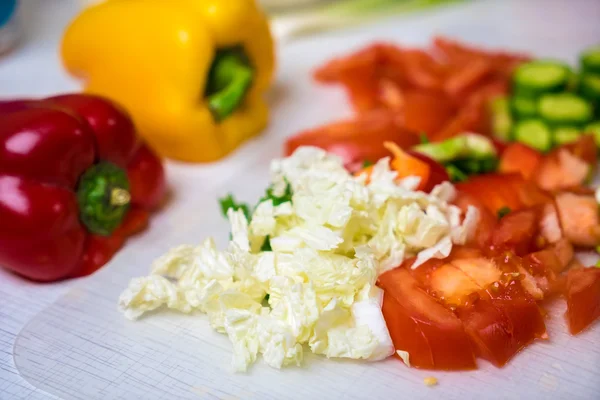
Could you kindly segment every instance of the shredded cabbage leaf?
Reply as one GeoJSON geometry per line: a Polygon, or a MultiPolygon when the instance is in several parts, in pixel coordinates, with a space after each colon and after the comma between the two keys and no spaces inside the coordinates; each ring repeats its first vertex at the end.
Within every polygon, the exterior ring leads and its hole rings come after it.
{"type": "Polygon", "coordinates": [[[374,165],[369,181],[364,175],[356,177],[347,172],[339,158],[316,148],[302,147],[289,157],[271,162],[271,187],[250,215],[241,206],[226,209],[232,233],[226,250],[218,250],[210,238],[199,245],[184,245],[174,248],[154,262],[149,277],[134,278],[119,298],[119,307],[127,318],[135,319],[147,312],[164,306],[185,313],[197,311],[207,314],[211,327],[227,335],[233,346],[233,369],[244,372],[261,355],[267,364],[275,368],[302,363],[303,347],[324,356],[379,361],[395,352],[381,312],[382,291],[375,286],[377,277],[410,257],[416,257],[415,268],[432,258],[447,257],[455,244],[464,244],[473,233],[479,219],[476,209],[470,207],[463,219],[459,209],[449,203],[456,194],[450,182],[437,185],[430,194],[414,190],[419,184],[418,178],[409,177],[399,181],[386,158],[374,165]]]}

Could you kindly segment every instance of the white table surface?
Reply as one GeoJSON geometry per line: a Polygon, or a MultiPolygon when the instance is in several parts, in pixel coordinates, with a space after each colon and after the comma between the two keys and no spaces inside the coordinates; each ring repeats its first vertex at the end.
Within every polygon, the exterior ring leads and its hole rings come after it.
{"type": "MultiPolygon", "coordinates": [[[[23,13],[25,24],[25,36],[19,48],[0,59],[0,98],[16,96],[41,96],[63,91],[75,90],[78,86],[68,78],[60,66],[57,49],[62,29],[77,11],[80,3],[76,0],[23,0],[23,13]]],[[[13,362],[13,346],[18,333],[30,319],[65,293],[82,280],[49,285],[41,285],[26,282],[0,269],[0,399],[49,399],[55,397],[33,387],[20,376],[13,362]]],[[[498,0],[504,2],[503,7],[512,7],[515,16],[514,25],[507,24],[507,29],[514,29],[515,40],[521,35],[536,36],[537,50],[548,56],[562,53],[569,45],[569,38],[582,37],[600,39],[600,13],[599,0],[514,0],[498,0]],[[562,35],[556,35],[551,32],[558,21],[562,35]],[[524,24],[522,18],[529,18],[524,24]]],[[[493,9],[497,3],[478,7],[479,12],[486,12],[488,6],[493,9]]]]}

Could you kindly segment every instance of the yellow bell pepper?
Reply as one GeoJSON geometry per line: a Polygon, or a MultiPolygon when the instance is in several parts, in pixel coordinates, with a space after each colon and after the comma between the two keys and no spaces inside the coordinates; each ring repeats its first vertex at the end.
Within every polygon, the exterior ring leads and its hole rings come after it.
{"type": "Polygon", "coordinates": [[[113,99],[129,110],[140,133],[154,149],[166,157],[193,162],[204,162],[219,159],[264,128],[268,120],[268,111],[263,95],[272,82],[274,67],[274,47],[267,20],[253,0],[110,0],[84,10],[70,25],[64,35],[62,46],[62,58],[67,69],[71,74],[85,80],[85,91],[113,99]]]}

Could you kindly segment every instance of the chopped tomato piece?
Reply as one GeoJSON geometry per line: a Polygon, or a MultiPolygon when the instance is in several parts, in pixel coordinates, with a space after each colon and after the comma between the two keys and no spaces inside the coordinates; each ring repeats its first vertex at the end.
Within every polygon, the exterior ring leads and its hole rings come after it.
{"type": "Polygon", "coordinates": [[[474,60],[470,63],[457,70],[447,78],[444,84],[444,89],[450,96],[456,96],[464,93],[471,88],[485,79],[492,71],[490,63],[487,60],[480,58],[474,60]]]}
{"type": "Polygon", "coordinates": [[[347,166],[354,165],[360,167],[365,160],[374,162],[389,154],[382,144],[386,141],[392,141],[402,148],[410,148],[420,142],[418,135],[403,128],[398,123],[397,117],[388,111],[377,111],[361,115],[354,119],[330,124],[316,129],[305,131],[286,140],[285,149],[286,156],[292,154],[299,146],[317,146],[341,157],[347,166]]]}
{"type": "Polygon", "coordinates": [[[443,78],[439,73],[440,71],[435,60],[428,54],[421,50],[412,49],[402,51],[401,63],[407,80],[412,86],[426,90],[441,90],[443,83],[443,78]]]}
{"type": "Polygon", "coordinates": [[[451,101],[439,93],[427,91],[407,90],[402,93],[403,105],[400,110],[403,125],[409,130],[420,133],[424,133],[429,137],[434,133],[442,129],[455,113],[455,108],[451,101]]]}
{"type": "Polygon", "coordinates": [[[444,126],[438,131],[429,135],[430,140],[434,142],[440,142],[466,132],[479,132],[484,124],[485,118],[482,107],[478,104],[470,104],[470,103],[463,106],[444,126]]]}
{"type": "Polygon", "coordinates": [[[598,155],[597,146],[593,135],[587,134],[581,136],[577,141],[560,146],[567,150],[576,157],[584,161],[593,168],[595,168],[597,164],[597,159],[598,155]]]}
{"type": "Polygon", "coordinates": [[[555,204],[551,203],[546,203],[542,209],[542,213],[540,217],[539,226],[540,233],[545,242],[550,243],[555,243],[559,241],[563,236],[562,228],[560,222],[557,210],[555,204]]]}
{"type": "Polygon", "coordinates": [[[585,329],[600,317],[600,268],[591,267],[589,268],[575,268],[568,271],[566,289],[567,307],[567,314],[566,314],[570,332],[575,335],[585,329]]]}
{"type": "Polygon", "coordinates": [[[497,249],[509,249],[520,255],[529,252],[534,242],[538,229],[538,217],[536,211],[531,209],[525,209],[519,211],[511,212],[500,220],[492,235],[492,245],[497,249]]]}
{"type": "Polygon", "coordinates": [[[417,281],[406,268],[397,268],[383,274],[379,279],[379,284],[385,290],[384,298],[383,313],[396,349],[409,352],[411,364],[419,368],[449,370],[472,369],[476,366],[469,340],[463,328],[461,321],[450,311],[419,287],[417,281]]]}
{"type": "Polygon", "coordinates": [[[558,259],[560,263],[560,270],[554,272],[561,272],[567,268],[573,259],[574,255],[574,250],[573,246],[570,241],[566,239],[562,239],[557,242],[551,247],[558,259]]]}
{"type": "Polygon", "coordinates": [[[341,75],[340,81],[344,86],[353,107],[357,112],[362,113],[374,110],[380,107],[380,98],[377,78],[372,74],[367,72],[349,76],[341,75]]]}
{"type": "Polygon", "coordinates": [[[551,195],[541,189],[532,182],[528,181],[520,184],[516,190],[518,190],[519,198],[521,201],[523,207],[530,207],[552,203],[553,199],[551,195]]]}
{"type": "Polygon", "coordinates": [[[498,170],[502,173],[519,173],[527,180],[531,178],[534,172],[542,160],[543,156],[537,150],[518,142],[514,142],[507,146],[500,159],[498,170]]]}
{"type": "Polygon", "coordinates": [[[488,296],[480,298],[472,304],[460,308],[456,311],[464,324],[466,332],[470,337],[479,356],[488,360],[497,366],[502,366],[524,347],[537,338],[547,338],[545,325],[539,308],[532,297],[525,291],[520,283],[515,280],[505,285],[496,284],[487,291],[488,296]]]}
{"type": "Polygon", "coordinates": [[[489,242],[494,229],[497,223],[497,216],[490,211],[478,197],[469,194],[461,190],[457,190],[457,195],[454,200],[454,204],[462,210],[463,214],[467,212],[469,206],[475,207],[479,213],[479,222],[476,228],[475,233],[469,240],[468,245],[475,245],[480,248],[484,248],[489,242]]]}
{"type": "Polygon", "coordinates": [[[565,236],[570,242],[576,246],[589,247],[596,247],[600,242],[600,221],[598,213],[598,204],[593,196],[583,195],[565,192],[556,195],[556,205],[565,236]]]}
{"type": "Polygon", "coordinates": [[[555,251],[551,248],[547,248],[527,254],[524,258],[524,263],[528,264],[536,275],[544,275],[548,277],[551,273],[560,273],[563,268],[561,261],[555,251]]]}
{"type": "Polygon", "coordinates": [[[500,209],[507,208],[514,211],[520,209],[523,205],[521,198],[521,191],[524,184],[523,178],[517,174],[488,174],[470,177],[468,181],[456,184],[456,188],[460,191],[474,197],[487,207],[495,216],[500,209]]]}
{"type": "Polygon", "coordinates": [[[511,340],[509,329],[510,324],[500,310],[495,307],[490,299],[480,299],[471,304],[457,309],[457,314],[465,326],[465,330],[472,342],[478,356],[491,362],[497,366],[501,366],[505,364],[512,355],[511,340]]]}
{"type": "Polygon", "coordinates": [[[434,369],[435,365],[430,344],[422,331],[417,320],[411,316],[409,312],[403,307],[389,294],[384,292],[382,310],[389,332],[396,350],[408,351],[411,365],[417,368],[434,369]]]}
{"type": "Polygon", "coordinates": [[[556,191],[562,189],[566,189],[583,184],[591,172],[591,166],[584,160],[576,156],[567,149],[559,147],[551,152],[544,158],[535,172],[533,178],[540,188],[549,191],[556,191]]]}
{"type": "MultiPolygon", "coordinates": [[[[561,266],[561,261],[554,250],[550,248],[534,252],[528,255],[523,258],[523,268],[533,279],[537,288],[543,293],[543,296],[551,296],[560,293],[563,289],[564,281],[560,277],[556,271],[560,271],[565,268],[561,266]]],[[[535,296],[534,292],[530,290],[530,293],[535,296]]],[[[524,273],[520,269],[519,272],[524,273]]]]}
{"type": "Polygon", "coordinates": [[[434,48],[436,52],[446,59],[448,63],[460,66],[470,63],[475,59],[483,58],[489,60],[496,70],[501,71],[505,71],[508,75],[512,72],[511,65],[516,62],[528,61],[530,58],[526,55],[514,53],[508,53],[496,51],[490,51],[479,49],[469,46],[464,45],[456,41],[442,37],[436,37],[433,42],[434,48]]]}
{"type": "Polygon", "coordinates": [[[345,77],[354,74],[359,75],[365,71],[374,70],[377,65],[381,60],[382,48],[380,44],[375,44],[347,56],[335,58],[319,68],[314,72],[314,78],[318,81],[326,83],[330,83],[340,81],[345,77]]]}

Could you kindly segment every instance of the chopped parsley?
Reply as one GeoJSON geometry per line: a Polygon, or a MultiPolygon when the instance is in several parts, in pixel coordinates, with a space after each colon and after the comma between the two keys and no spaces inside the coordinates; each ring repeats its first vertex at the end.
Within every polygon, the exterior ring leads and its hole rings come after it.
{"type": "Polygon", "coordinates": [[[235,199],[231,193],[224,197],[219,199],[222,214],[226,217],[229,209],[233,209],[234,211],[241,210],[245,215],[247,220],[250,221],[251,217],[251,213],[249,205],[246,203],[238,203],[235,199]]]}
{"type": "Polygon", "coordinates": [[[369,167],[375,164],[372,161],[368,160],[364,160],[363,165],[362,163],[362,168],[364,169],[369,167]]]}
{"type": "Polygon", "coordinates": [[[430,143],[430,141],[427,136],[425,132],[421,132],[419,135],[420,143],[422,144],[426,144],[430,143]]]}
{"type": "Polygon", "coordinates": [[[275,195],[274,192],[273,186],[269,186],[266,190],[265,195],[259,200],[258,204],[268,200],[272,200],[273,206],[277,206],[286,202],[291,202],[293,194],[292,189],[290,184],[286,179],[286,187],[283,195],[279,196],[275,195]]]}
{"type": "MultiPolygon", "coordinates": [[[[235,211],[242,210],[249,224],[252,218],[252,208],[246,203],[238,203],[231,193],[226,196],[219,199],[222,214],[226,217],[229,209],[233,209],[235,211]]],[[[279,196],[274,193],[274,190],[272,185],[267,188],[264,195],[258,202],[258,204],[268,200],[272,201],[274,207],[284,203],[292,201],[293,192],[290,183],[286,180],[286,185],[284,193],[279,196]]],[[[261,247],[260,251],[272,251],[269,236],[266,237],[261,247]]]]}

